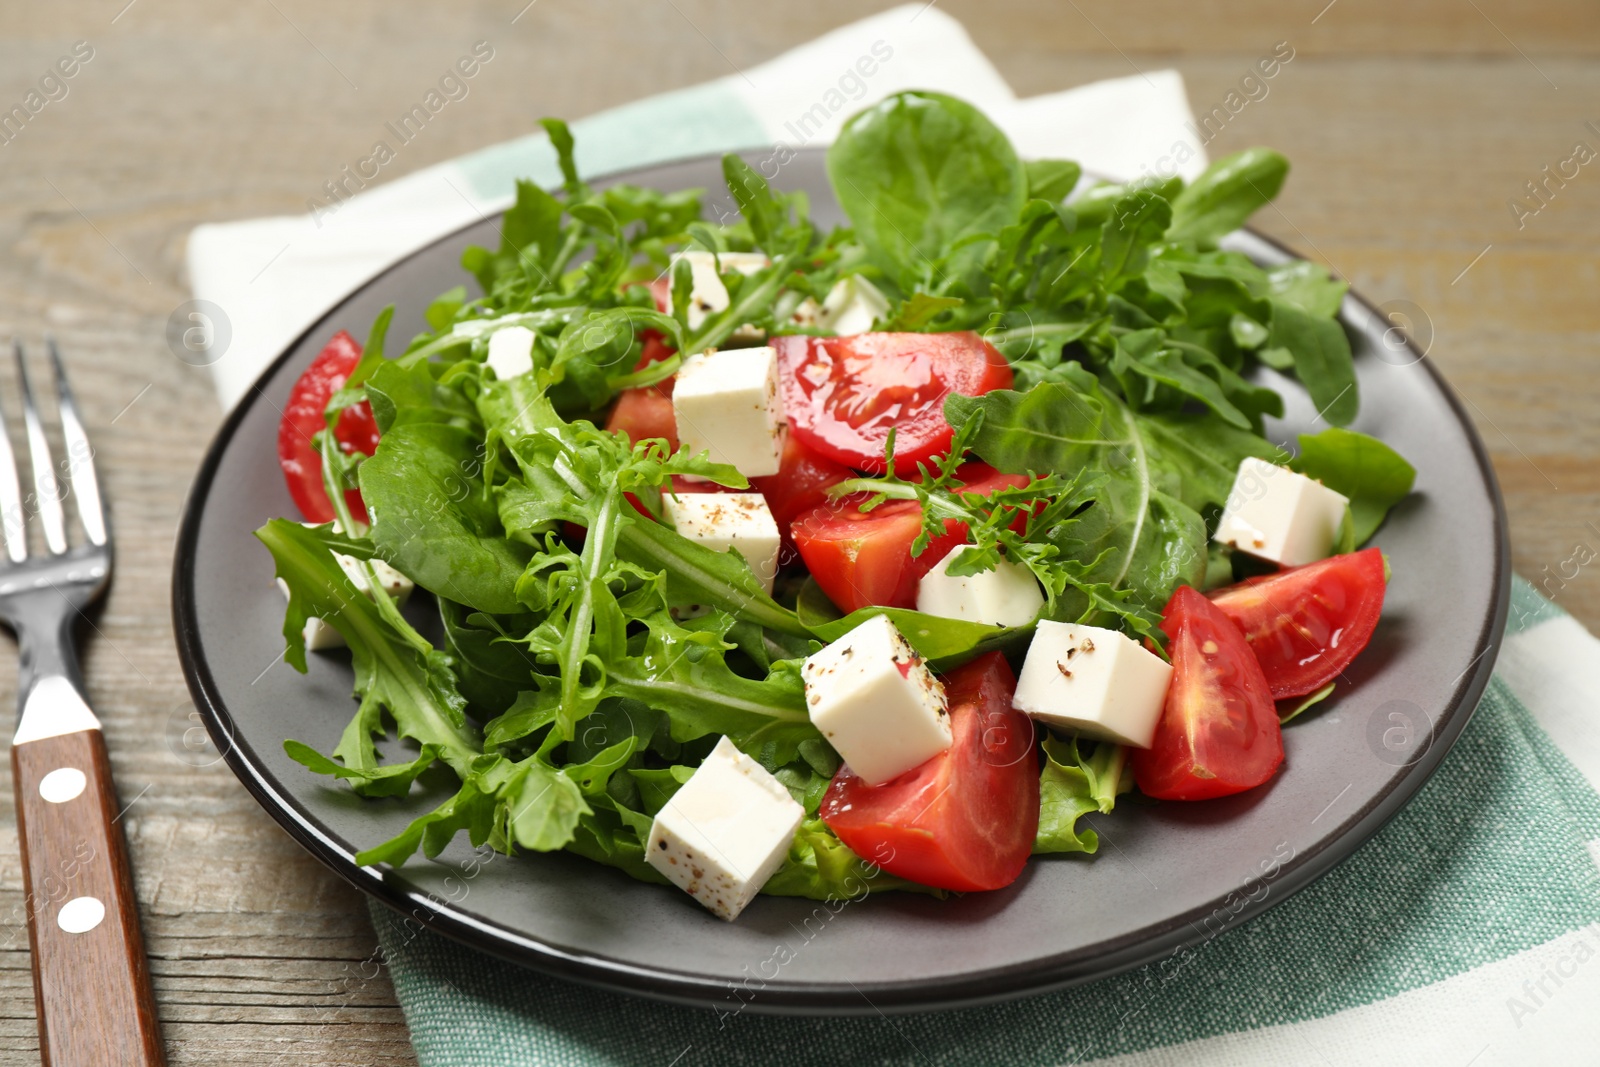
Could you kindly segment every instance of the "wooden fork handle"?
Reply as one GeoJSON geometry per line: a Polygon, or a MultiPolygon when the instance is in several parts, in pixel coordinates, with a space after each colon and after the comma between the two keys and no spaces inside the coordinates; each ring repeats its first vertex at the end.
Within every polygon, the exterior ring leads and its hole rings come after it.
{"type": "Polygon", "coordinates": [[[133,887],[105,743],[100,729],[89,729],[12,745],[12,759],[22,854],[27,882],[28,918],[42,1059],[45,1067],[158,1067],[165,1064],[147,960],[143,949],[133,887]]]}

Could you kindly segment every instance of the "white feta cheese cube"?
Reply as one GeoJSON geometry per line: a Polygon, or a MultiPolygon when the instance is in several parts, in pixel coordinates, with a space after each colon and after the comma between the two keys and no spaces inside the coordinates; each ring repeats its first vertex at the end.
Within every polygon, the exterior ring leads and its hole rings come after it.
{"type": "Polygon", "coordinates": [[[847,336],[869,332],[875,320],[887,314],[890,305],[887,297],[868,280],[858,275],[852,275],[841,279],[829,290],[817,317],[817,326],[837,336],[847,336]]]}
{"type": "Polygon", "coordinates": [[[1040,721],[1089,736],[1145,748],[1151,747],[1172,673],[1172,665],[1117,630],[1041,620],[1030,645],[1013,699],[1014,707],[1040,721]]]}
{"type": "Polygon", "coordinates": [[[947,573],[948,568],[975,546],[961,544],[940,560],[920,581],[916,606],[919,611],[936,616],[998,626],[1024,626],[1034,621],[1046,601],[1034,576],[1026,567],[1002,557],[993,569],[970,576],[952,576],[947,573]]]}
{"type": "Polygon", "coordinates": [[[1300,566],[1327,557],[1334,547],[1349,499],[1315,480],[1283,467],[1252,457],[1242,461],[1213,540],[1281,566],[1300,566]]]}
{"type": "Polygon", "coordinates": [[[647,863],[719,917],[732,922],[751,901],[785,859],[804,810],[777,779],[723,737],[698,769],[655,816],[647,845],[647,863]]]}
{"type": "Polygon", "coordinates": [[[757,348],[727,349],[697,354],[685,360],[676,375],[673,404],[679,441],[690,453],[708,452],[712,462],[731,464],[749,478],[777,474],[781,458],[782,407],[778,391],[777,357],[773,348],[766,346],[757,348]]]}
{"type": "Polygon", "coordinates": [[[734,548],[742,556],[768,593],[772,591],[781,543],[780,531],[763,495],[755,492],[729,493],[712,493],[663,494],[663,515],[679,534],[720,553],[734,548]]]}
{"type": "MultiPolygon", "coordinates": [[[[687,311],[687,324],[690,330],[697,330],[707,317],[727,309],[730,304],[730,295],[718,272],[718,257],[705,250],[691,250],[675,254],[670,260],[673,268],[680,259],[689,263],[693,285],[687,311]]],[[[722,271],[734,270],[746,275],[752,274],[766,267],[771,262],[765,255],[758,253],[725,252],[719,255],[722,271]]]]}
{"type": "MultiPolygon", "coordinates": [[[[384,561],[374,558],[371,563],[379,584],[403,607],[414,589],[413,582],[384,561]]],[[[303,637],[308,650],[319,651],[345,647],[343,636],[332,626],[319,618],[308,618],[303,629],[303,637]]],[[[335,552],[334,557],[358,591],[371,596],[371,589],[359,560],[349,555],[335,552]]],[[[287,585],[281,578],[276,581],[286,599],[290,596],[287,585]]],[[[312,528],[319,524],[303,523],[312,528]]]]}
{"type": "Polygon", "coordinates": [[[490,335],[486,362],[498,380],[509,380],[527,373],[534,369],[531,353],[535,337],[532,331],[522,326],[510,326],[498,330],[490,335]]]}
{"type": "Polygon", "coordinates": [[[943,685],[887,617],[878,614],[806,659],[802,669],[810,718],[853,771],[870,786],[886,782],[922,764],[952,745],[952,733],[943,685]]]}

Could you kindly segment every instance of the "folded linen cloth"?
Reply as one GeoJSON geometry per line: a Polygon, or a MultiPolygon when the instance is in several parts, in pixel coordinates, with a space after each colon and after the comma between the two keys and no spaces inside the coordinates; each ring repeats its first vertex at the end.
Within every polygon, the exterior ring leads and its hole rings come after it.
{"type": "MultiPolygon", "coordinates": [[[[1074,989],[992,1007],[886,1018],[784,1019],[670,1007],[545,978],[412,928],[378,904],[373,919],[423,1067],[518,1067],[522,1065],[865,1064],[1128,1065],[1334,1063],[1536,1064],[1592,1061],[1600,1025],[1600,792],[1600,642],[1519,579],[1500,663],[1481,705],[1452,752],[1413,802],[1348,861],[1271,912],[1156,965],[1074,989]]],[[[827,143],[853,110],[900,88],[932,88],[967,98],[993,116],[1025,155],[1073,158],[1100,174],[1136,177],[1182,141],[1195,151],[1179,170],[1190,177],[1206,165],[1178,75],[1162,70],[1019,101],[957,23],[930,6],[910,5],[844,27],[742,74],[641,101],[577,122],[580,167],[589,175],[712,152],[827,143]]],[[[510,203],[513,178],[558,181],[553,153],[540,133],[429,168],[345,200],[333,214],[204,225],[190,239],[189,264],[195,295],[219,305],[232,322],[232,341],[210,364],[223,405],[232,406],[275,353],[348,291],[411,250],[510,203]]]]}

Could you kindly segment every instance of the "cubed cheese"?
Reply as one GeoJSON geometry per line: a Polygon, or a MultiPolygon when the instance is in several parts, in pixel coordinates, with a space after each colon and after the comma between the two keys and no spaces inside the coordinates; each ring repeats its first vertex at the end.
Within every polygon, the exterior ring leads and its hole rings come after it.
{"type": "MultiPolygon", "coordinates": [[[[671,261],[674,268],[679,259],[689,263],[693,285],[687,311],[687,324],[690,330],[697,330],[708,316],[726,310],[730,304],[730,296],[718,272],[718,258],[708,251],[692,250],[675,254],[671,261]]],[[[755,273],[768,265],[770,261],[766,256],[758,253],[725,252],[720,255],[721,269],[725,272],[731,270],[747,275],[755,273]]]]}
{"type": "Polygon", "coordinates": [[[765,499],[760,493],[710,493],[663,494],[663,516],[680,534],[715,551],[737,550],[769,593],[772,589],[781,543],[779,530],[765,499]]]}
{"type": "Polygon", "coordinates": [[[918,610],[931,615],[999,626],[1024,626],[1034,621],[1044,604],[1044,597],[1034,576],[1026,567],[1002,557],[994,568],[974,575],[957,577],[947,574],[948,567],[974,547],[963,545],[957,547],[936,564],[920,581],[916,605],[918,610]]]}
{"type": "Polygon", "coordinates": [[[827,295],[817,317],[817,326],[837,336],[848,336],[867,332],[871,330],[875,320],[887,315],[890,301],[871,282],[858,275],[851,275],[836,282],[827,295]]]}
{"type": "MultiPolygon", "coordinates": [[[[374,558],[370,563],[380,584],[401,606],[407,601],[414,588],[412,581],[384,561],[374,558]]],[[[344,647],[344,640],[337,630],[319,618],[309,618],[302,629],[307,650],[318,651],[344,647]]],[[[370,587],[360,561],[348,555],[335,552],[334,557],[356,588],[371,597],[370,587]]],[[[287,585],[281,578],[276,582],[287,599],[289,594],[287,585]]],[[[319,524],[303,523],[310,529],[319,524]]]]}
{"type": "Polygon", "coordinates": [[[723,737],[698,769],[655,816],[647,847],[647,863],[719,917],[731,921],[748,905],[786,857],[804,810],[777,779],[723,737]]]}
{"type": "Polygon", "coordinates": [[[770,347],[707,351],[687,358],[677,373],[672,399],[679,441],[690,453],[708,452],[712,462],[731,464],[749,478],[776,474],[780,467],[782,418],[778,387],[776,352],[770,347]]]}
{"type": "Polygon", "coordinates": [[[1348,504],[1348,498],[1297,472],[1251,457],[1242,461],[1222,515],[1214,539],[1256,557],[1285,566],[1296,566],[1314,562],[1331,554],[1348,504]]]}
{"type": "Polygon", "coordinates": [[[1014,706],[1037,720],[1094,737],[1148,749],[1152,742],[1172,673],[1171,665],[1121,632],[1090,626],[1041,620],[1030,645],[1013,699],[1014,706]]]}
{"type": "Polygon", "coordinates": [[[534,336],[532,331],[522,326],[510,326],[498,330],[490,335],[486,362],[498,380],[508,380],[530,372],[533,368],[532,351],[534,336]]]}
{"type": "Polygon", "coordinates": [[[808,658],[801,669],[811,721],[825,736],[852,770],[869,785],[880,784],[916,767],[951,746],[952,734],[943,685],[885,615],[872,617],[808,658]]]}

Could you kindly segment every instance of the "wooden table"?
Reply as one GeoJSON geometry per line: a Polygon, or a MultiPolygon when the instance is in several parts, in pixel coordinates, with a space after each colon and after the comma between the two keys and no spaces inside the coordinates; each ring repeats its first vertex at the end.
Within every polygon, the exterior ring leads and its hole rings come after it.
{"type": "MultiPolygon", "coordinates": [[[[258,0],[227,6],[188,0],[101,0],[68,6],[0,0],[0,103],[7,111],[79,39],[94,55],[0,156],[0,337],[55,332],[68,355],[114,503],[119,556],[116,582],[86,653],[89,684],[113,751],[166,1038],[174,1064],[404,1064],[412,1057],[386,975],[346,983],[375,945],[362,900],[290,842],[224,768],[181,757],[190,709],[171,640],[167,593],[173,536],[192,471],[221,416],[204,373],[173,358],[163,341],[166,317],[188,294],[182,268],[186,233],[199,222],[301,212],[329,174],[365,153],[380,129],[476,40],[492,41],[497,62],[387,170],[397,175],[527,131],[541,114],[573,116],[730,73],[879,6],[833,0],[751,9],[715,0],[407,3],[258,0]]],[[[1197,113],[1221,104],[1255,61],[1286,40],[1295,58],[1208,146],[1215,156],[1255,143],[1283,149],[1296,165],[1280,206],[1263,213],[1259,225],[1406,314],[1471,411],[1495,461],[1511,515],[1516,567],[1592,627],[1600,623],[1600,573],[1571,563],[1600,553],[1600,258],[1600,161],[1534,202],[1523,185],[1569,158],[1577,141],[1600,151],[1600,9],[1589,0],[1332,0],[1116,3],[1111,0],[946,0],[1022,96],[1167,66],[1183,71],[1197,113]]],[[[0,789],[0,1065],[38,1064],[12,792],[0,789]]],[[[13,685],[13,658],[2,655],[0,692],[13,685]]]]}

